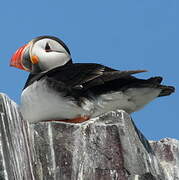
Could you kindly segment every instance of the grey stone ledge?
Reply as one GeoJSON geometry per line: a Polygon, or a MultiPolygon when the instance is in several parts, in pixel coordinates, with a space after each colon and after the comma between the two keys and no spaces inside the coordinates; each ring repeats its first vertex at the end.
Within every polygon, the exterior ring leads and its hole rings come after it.
{"type": "Polygon", "coordinates": [[[164,180],[170,179],[155,153],[147,139],[143,135],[136,127],[134,123],[126,112],[120,110],[112,111],[83,123],[75,124],[59,122],[42,122],[31,124],[24,120],[19,112],[18,105],[10,99],[4,94],[0,94],[0,111],[1,115],[0,126],[0,180],[128,180],[126,179],[133,180],[164,180]]]}

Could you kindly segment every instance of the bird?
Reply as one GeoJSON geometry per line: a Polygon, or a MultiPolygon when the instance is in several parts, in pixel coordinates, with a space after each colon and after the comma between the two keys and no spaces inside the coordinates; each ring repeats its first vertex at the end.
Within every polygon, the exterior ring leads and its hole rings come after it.
{"type": "Polygon", "coordinates": [[[162,77],[159,76],[146,79],[140,79],[134,76],[134,74],[146,72],[146,70],[118,70],[96,63],[74,63],[69,49],[65,43],[60,39],[53,36],[46,35],[37,37],[18,49],[12,56],[10,61],[10,65],[19,69],[27,71],[30,73],[21,94],[20,110],[23,118],[27,120],[30,123],[57,121],[72,123],[82,123],[89,120],[91,118],[99,116],[113,110],[120,109],[125,111],[130,114],[143,108],[147,104],[158,97],[167,96],[173,93],[176,89],[172,86],[161,85],[162,77]]]}

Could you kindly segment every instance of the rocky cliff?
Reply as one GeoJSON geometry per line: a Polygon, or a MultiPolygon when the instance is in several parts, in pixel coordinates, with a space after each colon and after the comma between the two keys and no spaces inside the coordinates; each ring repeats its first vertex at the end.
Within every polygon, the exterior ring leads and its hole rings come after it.
{"type": "Polygon", "coordinates": [[[1,115],[0,126],[0,180],[175,180],[179,179],[179,175],[178,171],[179,167],[179,141],[170,139],[165,139],[158,142],[148,141],[136,127],[128,114],[120,110],[113,111],[90,120],[84,123],[79,124],[75,124],[59,122],[42,122],[34,124],[30,124],[21,117],[17,105],[5,95],[1,93],[0,100],[0,111],[1,115]]]}
{"type": "Polygon", "coordinates": [[[165,174],[167,179],[170,180],[179,180],[179,140],[168,138],[166,138],[159,141],[150,141],[151,147],[152,147],[154,151],[156,156],[160,162],[161,165],[164,170],[165,168],[165,174]]]}

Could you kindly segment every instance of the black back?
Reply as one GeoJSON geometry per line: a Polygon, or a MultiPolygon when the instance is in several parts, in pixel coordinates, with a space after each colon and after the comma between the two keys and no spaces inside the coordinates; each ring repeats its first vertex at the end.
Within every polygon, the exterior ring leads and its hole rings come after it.
{"type": "Polygon", "coordinates": [[[145,80],[136,78],[130,75],[133,74],[144,72],[146,72],[142,70],[130,71],[119,71],[99,64],[91,63],[77,63],[73,64],[69,62],[68,64],[60,67],[55,68],[49,71],[44,73],[34,74],[30,74],[24,88],[30,85],[34,82],[44,79],[48,82],[49,86],[53,87],[56,91],[63,92],[65,96],[71,96],[75,97],[84,96],[88,96],[90,92],[94,95],[116,91],[124,91],[129,88],[134,87],[159,87],[162,79],[160,77],[152,78],[145,80]]]}

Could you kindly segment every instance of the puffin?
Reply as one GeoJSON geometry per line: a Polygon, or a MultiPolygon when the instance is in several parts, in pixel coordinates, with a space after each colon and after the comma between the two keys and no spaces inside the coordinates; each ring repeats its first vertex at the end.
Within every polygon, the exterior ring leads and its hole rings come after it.
{"type": "Polygon", "coordinates": [[[146,72],[146,70],[134,70],[124,71],[118,70],[96,63],[73,63],[70,51],[66,44],[58,38],[53,36],[42,36],[35,38],[18,49],[13,55],[10,61],[10,66],[11,66],[30,72],[21,95],[20,110],[23,118],[31,123],[54,121],[59,121],[73,123],[83,123],[91,118],[96,117],[113,110],[120,109],[125,111],[130,114],[139,110],[157,97],[167,96],[173,93],[176,89],[172,86],[161,85],[162,77],[159,76],[146,79],[140,79],[133,76],[134,74],[146,72]]]}

